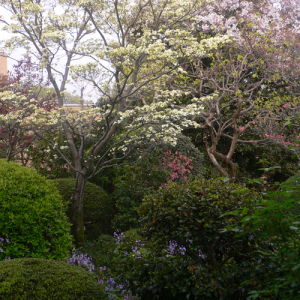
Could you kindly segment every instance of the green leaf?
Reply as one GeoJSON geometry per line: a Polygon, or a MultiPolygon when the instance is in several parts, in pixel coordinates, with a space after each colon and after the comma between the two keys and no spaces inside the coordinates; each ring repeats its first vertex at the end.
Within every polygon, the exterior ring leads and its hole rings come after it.
{"type": "Polygon", "coordinates": [[[293,271],[295,271],[300,268],[300,264],[297,265],[292,268],[293,271]]]}
{"type": "Polygon", "coordinates": [[[244,207],[240,215],[243,216],[247,213],[249,209],[245,207],[244,207]]]}

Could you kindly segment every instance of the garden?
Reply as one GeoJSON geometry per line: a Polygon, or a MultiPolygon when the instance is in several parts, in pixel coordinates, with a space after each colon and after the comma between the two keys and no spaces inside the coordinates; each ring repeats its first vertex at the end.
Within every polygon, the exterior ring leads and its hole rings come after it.
{"type": "Polygon", "coordinates": [[[13,57],[14,50],[21,48],[27,50],[7,75],[0,76],[0,299],[36,299],[209,300],[248,300],[252,299],[295,300],[300,299],[300,80],[300,5],[292,0],[273,1],[239,0],[191,1],[94,1],[90,0],[60,1],[0,1],[0,9],[9,13],[11,18],[0,17],[3,27],[14,37],[0,42],[0,53],[13,57]],[[87,86],[93,86],[94,105],[75,109],[63,105],[73,99],[87,99],[87,86]],[[79,87],[80,97],[65,91],[71,82],[79,87]]]}

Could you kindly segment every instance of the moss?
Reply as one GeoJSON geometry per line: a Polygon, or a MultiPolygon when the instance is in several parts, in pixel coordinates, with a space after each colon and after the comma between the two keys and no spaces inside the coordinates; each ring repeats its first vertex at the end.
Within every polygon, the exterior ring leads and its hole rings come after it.
{"type": "Polygon", "coordinates": [[[74,265],[70,265],[64,262],[51,260],[41,259],[27,258],[25,259],[18,259],[8,260],[0,262],[0,299],[12,300],[25,299],[31,300],[54,299],[62,299],[66,300],[70,299],[84,299],[88,300],[95,299],[106,299],[102,289],[98,284],[93,274],[82,268],[74,265]]]}
{"type": "Polygon", "coordinates": [[[62,198],[52,182],[41,176],[34,170],[18,165],[17,163],[0,160],[0,236],[3,238],[9,238],[10,242],[5,244],[4,251],[0,253],[0,261],[6,257],[17,258],[27,257],[63,259],[67,257],[72,246],[72,239],[70,235],[70,227],[65,213],[66,207],[63,203],[62,198]]]}
{"type": "MultiPolygon", "coordinates": [[[[114,215],[114,206],[112,201],[106,193],[102,188],[94,184],[87,182],[85,187],[84,202],[83,210],[84,212],[84,216],[85,236],[87,240],[94,240],[98,238],[101,234],[112,234],[111,221],[114,215]]],[[[76,182],[75,178],[63,178],[52,180],[56,183],[60,193],[63,198],[64,202],[68,204],[67,215],[71,221],[72,215],[72,209],[71,200],[75,186],[76,182]]]]}

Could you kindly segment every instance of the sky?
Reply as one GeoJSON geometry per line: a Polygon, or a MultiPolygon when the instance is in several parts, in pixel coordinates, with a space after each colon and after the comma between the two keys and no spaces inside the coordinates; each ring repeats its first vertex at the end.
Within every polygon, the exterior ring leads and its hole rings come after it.
{"type": "MultiPolygon", "coordinates": [[[[24,49],[19,48],[15,50],[14,50],[8,58],[8,71],[13,71],[13,67],[22,57],[26,52],[24,49]]],[[[96,93],[93,89],[92,86],[85,84],[84,87],[85,87],[84,92],[84,100],[90,101],[91,99],[95,104],[97,101],[98,97],[96,93]]],[[[74,84],[67,84],[66,88],[68,92],[74,95],[80,96],[80,91],[83,86],[82,84],[78,84],[72,83],[74,84]]],[[[0,43],[2,42],[1,41],[9,39],[12,35],[3,30],[2,30],[5,25],[1,22],[0,23],[0,43]]],[[[9,14],[4,8],[0,7],[0,20],[3,16],[5,20],[9,20],[10,16],[9,14]]],[[[76,63],[81,63],[83,64],[88,62],[89,60],[83,58],[79,61],[76,61],[76,63]]],[[[63,70],[62,63],[61,66],[61,70],[63,70]]],[[[59,66],[58,69],[60,69],[59,66]]]]}

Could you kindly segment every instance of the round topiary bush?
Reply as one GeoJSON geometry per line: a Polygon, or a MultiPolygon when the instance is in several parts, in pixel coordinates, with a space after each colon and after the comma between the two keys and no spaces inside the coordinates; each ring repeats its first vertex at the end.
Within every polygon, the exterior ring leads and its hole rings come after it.
{"type": "Polygon", "coordinates": [[[66,207],[63,203],[58,191],[55,187],[53,183],[40,175],[35,170],[21,166],[17,163],[0,160],[0,229],[1,237],[10,241],[8,242],[0,253],[0,261],[7,257],[16,258],[27,257],[63,259],[67,257],[72,246],[72,238],[69,233],[70,231],[70,225],[65,214],[66,207]]]}
{"type": "MultiPolygon", "coordinates": [[[[87,182],[85,187],[84,202],[83,209],[84,215],[85,237],[89,240],[94,240],[98,238],[101,234],[108,234],[112,233],[111,225],[111,221],[114,215],[114,206],[111,200],[104,190],[100,187],[94,184],[87,182]]],[[[63,198],[64,202],[68,204],[67,215],[71,221],[72,215],[72,205],[71,200],[76,183],[76,179],[72,178],[62,178],[53,180],[55,182],[60,193],[63,198]]]]}
{"type": "Polygon", "coordinates": [[[247,299],[247,293],[252,287],[249,283],[241,288],[240,284],[249,279],[254,273],[260,278],[261,274],[255,273],[255,265],[264,258],[261,251],[267,247],[266,243],[254,241],[259,232],[237,236],[238,233],[244,230],[242,219],[254,213],[261,201],[259,194],[252,190],[246,190],[243,186],[235,184],[230,185],[218,180],[198,180],[186,185],[172,183],[167,187],[161,188],[156,192],[145,197],[142,204],[138,209],[141,225],[141,237],[138,244],[128,248],[129,242],[124,238],[117,249],[115,263],[118,267],[120,281],[129,283],[128,288],[145,299],[247,299]],[[141,246],[147,243],[147,249],[141,246]],[[147,241],[143,241],[146,237],[147,241]]]}
{"type": "Polygon", "coordinates": [[[13,259],[0,262],[0,298],[10,300],[19,299],[30,300],[57,299],[72,300],[77,299],[106,299],[102,288],[98,284],[93,275],[83,268],[60,261],[31,258],[25,258],[23,259],[13,259]]]}

